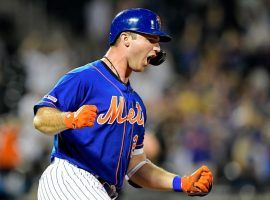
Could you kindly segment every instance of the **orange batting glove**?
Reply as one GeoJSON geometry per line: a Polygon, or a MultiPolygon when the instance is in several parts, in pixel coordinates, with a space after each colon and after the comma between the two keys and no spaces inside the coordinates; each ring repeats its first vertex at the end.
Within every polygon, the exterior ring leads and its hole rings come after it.
{"type": "Polygon", "coordinates": [[[213,177],[212,173],[207,166],[202,166],[192,174],[189,176],[185,176],[181,178],[180,177],[176,178],[175,176],[173,183],[174,190],[177,191],[181,191],[181,190],[190,196],[204,196],[208,194],[211,191],[213,183],[213,177]],[[177,178],[180,182],[181,180],[181,189],[179,190],[180,189],[177,190],[177,178]]]}
{"type": "Polygon", "coordinates": [[[67,128],[74,129],[78,128],[87,127],[87,126],[92,127],[94,124],[97,114],[98,111],[96,106],[94,105],[83,105],[75,112],[69,112],[65,115],[64,120],[64,122],[67,128]]]}

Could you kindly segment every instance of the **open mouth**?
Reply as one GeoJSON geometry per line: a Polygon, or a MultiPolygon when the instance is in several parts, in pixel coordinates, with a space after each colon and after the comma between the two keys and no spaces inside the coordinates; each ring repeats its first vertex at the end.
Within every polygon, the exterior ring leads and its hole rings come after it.
{"type": "Polygon", "coordinates": [[[149,64],[151,60],[152,59],[156,56],[155,55],[151,55],[147,57],[147,63],[149,64]]]}

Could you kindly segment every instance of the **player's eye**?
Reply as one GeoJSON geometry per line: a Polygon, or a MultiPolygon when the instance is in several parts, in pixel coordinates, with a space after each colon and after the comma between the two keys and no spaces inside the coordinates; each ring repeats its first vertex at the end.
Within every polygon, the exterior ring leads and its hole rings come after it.
{"type": "Polygon", "coordinates": [[[147,39],[150,43],[155,44],[153,43],[158,43],[159,42],[159,38],[157,37],[153,38],[155,37],[147,37],[147,39]]]}

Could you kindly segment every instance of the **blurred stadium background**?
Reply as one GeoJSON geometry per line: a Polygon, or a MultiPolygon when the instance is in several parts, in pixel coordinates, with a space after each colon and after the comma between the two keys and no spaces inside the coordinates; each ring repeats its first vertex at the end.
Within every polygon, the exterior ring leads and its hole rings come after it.
{"type": "MultiPolygon", "coordinates": [[[[128,0],[0,0],[0,7],[0,178],[0,200],[35,200],[39,176],[49,163],[49,156],[53,139],[43,135],[34,130],[32,123],[33,114],[32,107],[55,83],[62,74],[73,68],[102,57],[108,47],[107,39],[111,20],[116,13],[124,8],[137,7],[149,8],[159,13],[165,29],[174,37],[173,42],[163,46],[169,56],[163,66],[149,68],[145,73],[134,74],[131,81],[134,87],[142,96],[148,108],[148,131],[146,139],[145,149],[152,161],[176,173],[187,174],[203,163],[208,164],[215,173],[215,184],[211,194],[200,199],[270,199],[270,126],[269,122],[270,112],[270,85],[269,81],[270,63],[270,0],[143,0],[139,1],[128,0]]],[[[126,184],[120,199],[189,199],[181,194],[136,190],[126,184]]]]}

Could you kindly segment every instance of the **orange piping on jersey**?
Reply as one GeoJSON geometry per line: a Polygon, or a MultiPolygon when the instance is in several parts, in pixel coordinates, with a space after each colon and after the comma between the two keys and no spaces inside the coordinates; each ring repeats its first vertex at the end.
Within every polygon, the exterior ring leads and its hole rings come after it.
{"type": "MultiPolygon", "coordinates": [[[[132,124],[132,128],[130,137],[129,152],[127,155],[127,160],[129,158],[132,152],[131,153],[133,141],[132,137],[133,138],[134,124],[132,124]]],[[[134,105],[132,102],[132,106],[133,108],[134,106],[134,105]]],[[[135,110],[132,108],[133,112],[135,110]]],[[[129,113],[130,116],[132,113],[129,113]]]]}
{"type": "MultiPolygon", "coordinates": [[[[124,121],[124,127],[123,134],[120,151],[118,160],[117,167],[115,175],[115,185],[117,185],[118,181],[118,172],[121,159],[122,155],[123,148],[124,144],[124,141],[126,133],[125,128],[126,130],[126,121],[124,121]]],[[[116,88],[120,93],[121,94],[123,99],[125,98],[122,96],[124,96],[121,90],[101,72],[97,67],[93,66],[102,76],[116,88]]],[[[127,114],[127,110],[125,108],[125,110],[127,114]]]]}

